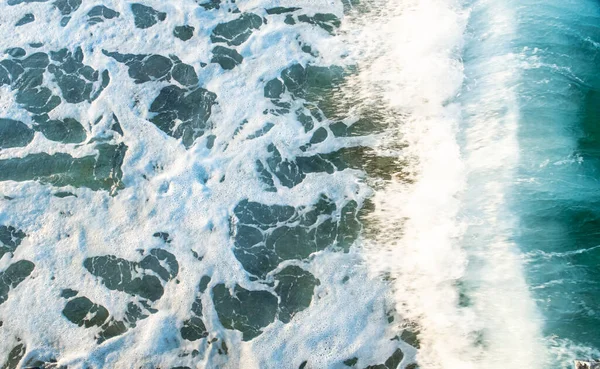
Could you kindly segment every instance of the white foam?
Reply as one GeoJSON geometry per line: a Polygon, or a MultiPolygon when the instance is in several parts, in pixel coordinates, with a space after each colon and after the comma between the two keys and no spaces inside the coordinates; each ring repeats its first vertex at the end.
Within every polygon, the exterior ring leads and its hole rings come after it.
{"type": "Polygon", "coordinates": [[[397,309],[404,318],[420,326],[421,348],[417,357],[422,368],[466,369],[471,368],[542,367],[545,352],[540,333],[541,324],[523,277],[520,255],[511,240],[514,218],[507,209],[506,197],[510,190],[519,151],[516,135],[518,116],[514,86],[518,81],[518,60],[507,47],[515,33],[513,7],[509,4],[486,1],[475,2],[472,9],[462,7],[459,2],[444,0],[414,1],[390,1],[381,1],[381,15],[369,20],[372,26],[358,33],[357,38],[366,40],[357,47],[370,51],[364,57],[371,63],[361,74],[360,86],[366,89],[379,91],[390,111],[401,115],[383,147],[405,142],[399,158],[409,162],[409,169],[373,197],[377,208],[373,222],[386,234],[369,241],[370,265],[375,272],[388,272],[393,279],[397,309]],[[465,49],[477,57],[464,68],[461,54],[465,49]],[[469,297],[470,303],[462,302],[461,293],[469,297]]]}
{"type": "MultiPolygon", "coordinates": [[[[178,334],[181,322],[189,316],[201,276],[211,275],[209,288],[221,282],[250,289],[267,288],[250,280],[233,254],[229,222],[235,204],[246,198],[267,204],[312,205],[323,192],[339,206],[351,198],[360,203],[371,193],[359,171],[349,170],[332,174],[312,174],[292,189],[282,188],[276,193],[264,192],[255,170],[255,160],[266,158],[265,146],[274,141],[284,158],[299,155],[298,147],[310,139],[298,122],[287,117],[269,117],[276,126],[264,136],[254,140],[242,139],[264,125],[267,100],[262,96],[264,83],[294,63],[328,65],[340,59],[345,48],[341,41],[316,26],[289,27],[281,21],[262,25],[239,50],[245,62],[225,74],[218,65],[209,63],[211,54],[210,32],[218,23],[238,17],[238,13],[215,16],[191,0],[169,3],[157,0],[143,2],[167,14],[166,20],[146,30],[135,29],[128,2],[108,0],[102,4],[121,13],[120,17],[90,27],[85,15],[95,4],[84,2],[64,29],[59,24],[60,15],[50,2],[0,6],[0,33],[14,35],[0,40],[0,50],[33,42],[43,42],[40,52],[82,46],[85,65],[110,72],[111,82],[99,98],[91,103],[61,105],[51,116],[77,118],[87,128],[89,141],[102,133],[88,124],[103,116],[100,125],[105,128],[113,112],[119,119],[128,149],[123,166],[125,188],[115,197],[83,188],[65,188],[78,196],[61,199],[51,196],[56,188],[35,182],[0,182],[0,194],[16,198],[1,202],[1,223],[13,225],[28,234],[12,259],[3,258],[0,270],[4,270],[13,260],[28,259],[36,264],[32,277],[21,283],[0,307],[1,321],[0,364],[20,337],[31,357],[42,351],[70,368],[148,368],[177,366],[233,368],[279,368],[284,362],[298,366],[306,359],[316,368],[341,366],[342,361],[356,355],[364,365],[383,363],[400,343],[390,340],[394,334],[388,324],[384,284],[376,278],[369,281],[355,249],[350,254],[323,252],[314,255],[304,266],[321,280],[312,306],[288,324],[274,323],[253,342],[241,342],[241,333],[222,329],[208,293],[203,296],[204,318],[210,337],[194,342],[182,341],[178,334]],[[180,262],[179,283],[168,282],[163,296],[153,307],[160,310],[124,333],[97,346],[94,338],[97,328],[84,329],[68,321],[60,314],[67,300],[58,297],[62,288],[72,288],[109,310],[114,319],[121,319],[130,295],[110,290],[83,268],[84,258],[108,254],[139,261],[139,251],[163,246],[152,234],[158,231],[167,231],[174,240],[168,249],[180,262]],[[212,150],[206,149],[204,136],[189,150],[147,121],[149,105],[166,82],[135,83],[127,74],[127,67],[102,54],[102,49],[123,53],[175,55],[196,68],[201,86],[218,94],[219,105],[214,107],[211,119],[217,137],[212,150]],[[44,24],[43,32],[14,31],[12,24],[26,12],[35,12],[36,22],[44,24]],[[195,36],[186,43],[173,39],[172,28],[185,23],[196,27],[195,36]],[[207,343],[214,337],[226,338],[230,351],[227,357],[218,354],[215,346],[207,343]],[[316,60],[300,50],[296,40],[299,35],[321,54],[316,60]],[[231,139],[243,119],[249,120],[242,133],[231,139]],[[199,350],[197,358],[179,354],[199,350]],[[190,250],[204,257],[201,263],[195,259],[190,250]],[[345,275],[351,276],[347,283],[341,283],[345,275]]],[[[329,12],[341,16],[342,2],[320,1],[252,1],[235,3],[242,10],[264,15],[264,9],[274,6],[300,6],[311,12],[329,12]]],[[[39,135],[29,147],[0,151],[0,158],[21,157],[34,152],[65,152],[77,157],[94,153],[93,145],[64,145],[51,142],[39,135]]],[[[357,139],[329,141],[321,146],[324,152],[357,143],[357,139]]],[[[2,97],[2,112],[13,114],[4,108],[14,102],[2,97]]],[[[415,354],[403,345],[407,361],[415,354]]],[[[23,122],[31,124],[24,114],[23,122]]]]}

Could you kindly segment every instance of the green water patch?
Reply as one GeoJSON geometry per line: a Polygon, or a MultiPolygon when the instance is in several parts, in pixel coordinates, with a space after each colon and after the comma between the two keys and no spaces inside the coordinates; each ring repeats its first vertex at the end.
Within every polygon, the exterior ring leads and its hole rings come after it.
{"type": "Polygon", "coordinates": [[[68,299],[62,311],[62,315],[72,323],[87,329],[97,327],[97,332],[94,337],[99,344],[109,339],[120,335],[126,332],[129,327],[135,327],[138,320],[148,317],[148,315],[143,314],[142,309],[137,303],[130,302],[125,313],[125,321],[120,321],[111,317],[109,311],[102,305],[92,302],[89,298],[82,296],[71,298],[78,293],[68,289],[61,292],[61,297],[68,299]]]}
{"type": "Polygon", "coordinates": [[[194,68],[190,65],[182,63],[178,63],[173,67],[172,74],[173,78],[183,86],[193,86],[197,85],[199,81],[196,73],[194,68]]]}
{"type": "Polygon", "coordinates": [[[15,27],[17,27],[25,25],[34,21],[35,21],[35,17],[34,14],[30,13],[26,13],[20,20],[15,23],[15,27]]]}
{"type": "Polygon", "coordinates": [[[125,135],[124,134],[123,130],[117,117],[115,114],[112,114],[112,118],[113,122],[110,128],[112,131],[117,133],[121,136],[125,135]]]}
{"type": "MultiPolygon", "coordinates": [[[[204,322],[199,315],[194,315],[183,322],[183,326],[180,330],[180,333],[183,339],[190,341],[195,341],[207,337],[208,335],[204,322]]],[[[196,312],[202,313],[201,308],[196,310],[196,312]]],[[[193,303],[201,307],[197,302],[193,303]]]]}
{"type": "MultiPolygon", "coordinates": [[[[346,123],[338,121],[329,125],[329,129],[335,137],[357,137],[381,133],[385,132],[390,121],[394,121],[394,119],[390,119],[390,115],[386,115],[384,112],[367,107],[362,109],[361,116],[355,121],[350,123],[346,123]]],[[[402,121],[399,116],[395,121],[402,121]]]]}
{"type": "Polygon", "coordinates": [[[64,366],[58,366],[56,358],[49,358],[39,359],[34,356],[34,357],[29,358],[24,362],[25,368],[30,369],[28,368],[54,369],[69,369],[64,366]]]}
{"type": "Polygon", "coordinates": [[[403,330],[399,338],[406,343],[417,349],[420,349],[420,341],[419,337],[420,331],[417,326],[408,326],[403,329],[403,330]]]}
{"type": "Polygon", "coordinates": [[[55,193],[52,195],[58,198],[76,197],[78,197],[77,195],[71,192],[65,191],[60,191],[55,193]]]}
{"type": "Polygon", "coordinates": [[[151,249],[149,255],[144,258],[139,264],[140,268],[147,269],[154,271],[159,277],[165,281],[169,281],[176,277],[179,272],[179,265],[175,257],[175,256],[163,249],[151,249]],[[166,267],[163,266],[164,263],[166,267]]]}
{"type": "Polygon", "coordinates": [[[123,322],[117,320],[111,319],[101,327],[101,331],[96,339],[98,344],[99,344],[111,338],[116,337],[126,332],[127,328],[123,322]]]}
{"type": "Polygon", "coordinates": [[[303,98],[310,101],[317,102],[325,100],[326,92],[340,85],[343,81],[345,74],[344,69],[338,66],[334,66],[326,67],[310,65],[310,64],[305,67],[299,64],[295,64],[283,70],[280,77],[285,86],[286,90],[290,92],[294,97],[303,98]]]}
{"type": "MultiPolygon", "coordinates": [[[[280,76],[266,82],[264,88],[264,96],[270,99],[273,104],[279,108],[270,110],[272,114],[279,115],[290,113],[285,104],[295,100],[301,99],[305,100],[305,108],[295,111],[298,120],[304,125],[307,132],[313,129],[315,122],[321,122],[325,119],[333,120],[328,127],[334,137],[356,137],[383,132],[387,128],[391,112],[385,108],[383,104],[362,101],[355,87],[349,87],[347,83],[357,71],[356,67],[343,68],[335,65],[327,67],[319,66],[294,64],[282,71],[280,76]],[[350,111],[360,107],[360,116],[352,122],[342,122],[350,111]]],[[[397,117],[393,117],[392,121],[397,121],[397,117]]]]}
{"type": "Polygon", "coordinates": [[[210,281],[210,277],[206,276],[203,276],[198,286],[199,293],[192,305],[190,318],[184,321],[180,333],[183,339],[190,341],[195,341],[207,337],[208,333],[203,318],[203,311],[201,299],[201,294],[205,292],[207,286],[210,281]]]}
{"type": "MultiPolygon", "coordinates": [[[[256,163],[256,169],[259,175],[259,179],[266,185],[265,190],[276,193],[277,189],[273,178],[277,178],[279,184],[286,187],[291,188],[299,184],[311,173],[326,173],[330,174],[348,169],[363,170],[369,177],[387,180],[391,180],[393,175],[402,172],[405,163],[392,156],[385,156],[377,155],[371,148],[363,146],[346,147],[332,152],[307,156],[298,156],[293,160],[283,158],[275,145],[271,144],[267,147],[267,151],[270,155],[264,162],[259,159],[256,163]]],[[[318,128],[311,139],[312,144],[323,142],[327,136],[327,131],[323,128],[318,128]]]]}
{"type": "Polygon", "coordinates": [[[365,171],[369,177],[390,180],[395,173],[400,173],[406,164],[401,162],[395,157],[389,157],[378,155],[369,147],[361,146],[353,146],[340,149],[333,152],[322,154],[318,154],[311,156],[298,156],[296,160],[299,170],[303,173],[317,173],[322,172],[331,173],[348,169],[359,169],[365,171]]]}
{"type": "Polygon", "coordinates": [[[350,201],[339,211],[334,203],[323,196],[316,204],[308,208],[304,207],[295,208],[290,206],[275,205],[271,206],[245,200],[239,203],[234,210],[235,227],[234,236],[234,254],[247,272],[263,279],[283,261],[288,260],[302,260],[307,258],[313,253],[335,245],[346,251],[357,237],[360,230],[360,225],[356,219],[358,208],[357,202],[350,201]]]}
{"type": "Polygon", "coordinates": [[[340,115],[345,115],[349,110],[343,110],[338,106],[341,97],[336,95],[340,90],[349,74],[342,68],[338,66],[321,67],[321,66],[294,64],[280,72],[280,76],[266,82],[264,88],[264,96],[270,99],[275,108],[266,111],[276,115],[284,115],[289,113],[292,101],[301,99],[305,101],[305,109],[296,110],[297,119],[305,126],[306,131],[310,131],[314,125],[314,119],[320,122],[326,117],[332,119],[340,115]]]}
{"type": "Polygon", "coordinates": [[[247,140],[248,138],[249,140],[261,137],[268,133],[275,125],[271,122],[267,122],[263,127],[251,134],[247,136],[247,140]]]}
{"type": "Polygon", "coordinates": [[[190,147],[198,137],[201,137],[209,127],[208,120],[211,114],[212,105],[214,105],[217,97],[214,93],[202,88],[198,88],[190,90],[180,88],[176,86],[169,86],[162,89],[159,94],[150,106],[150,112],[156,114],[149,120],[153,123],[160,129],[169,135],[175,138],[181,139],[184,146],[190,147]]]}
{"type": "Polygon", "coordinates": [[[20,58],[26,55],[26,51],[22,48],[18,47],[13,47],[6,50],[5,49],[5,54],[12,56],[14,58],[20,58]]]}
{"type": "Polygon", "coordinates": [[[84,101],[93,102],[110,82],[110,78],[107,69],[101,73],[88,66],[83,64],[83,55],[81,47],[78,47],[72,52],[66,49],[62,49],[55,52],[50,52],[50,57],[54,63],[48,66],[48,71],[53,74],[57,83],[66,102],[75,104],[84,101]]]}
{"type": "Polygon", "coordinates": [[[356,10],[360,4],[361,2],[358,0],[342,0],[342,2],[345,15],[346,14],[350,13],[352,10],[356,10]]]}
{"type": "Polygon", "coordinates": [[[314,144],[320,143],[325,141],[329,135],[327,129],[323,128],[325,127],[319,127],[313,134],[309,142],[311,145],[314,144]]]}
{"type": "Polygon", "coordinates": [[[354,357],[343,361],[343,364],[348,367],[352,367],[356,365],[358,361],[358,358],[356,357],[354,357]]]}
{"type": "MultiPolygon", "coordinates": [[[[80,6],[83,0],[54,0],[53,6],[58,9],[62,16],[59,24],[63,27],[67,25],[71,18],[70,14],[76,11],[80,6]]],[[[50,0],[7,0],[7,4],[11,6],[25,3],[42,2],[46,2],[50,0]]]]}
{"type": "Polygon", "coordinates": [[[53,4],[60,12],[62,16],[60,23],[63,27],[67,25],[71,18],[70,15],[78,9],[82,3],[82,0],[56,0],[53,4]]]}
{"type": "Polygon", "coordinates": [[[30,112],[37,114],[47,113],[57,107],[61,101],[60,97],[54,96],[50,90],[46,87],[42,86],[44,69],[48,64],[37,64],[42,68],[31,68],[25,69],[22,64],[24,63],[28,66],[33,66],[32,61],[41,56],[47,58],[46,54],[40,53],[31,56],[23,61],[16,59],[7,59],[0,61],[0,85],[9,84],[16,90],[16,102],[30,112]]]}
{"type": "Polygon", "coordinates": [[[261,17],[252,13],[242,13],[238,19],[227,22],[218,24],[213,30],[210,37],[213,43],[226,43],[230,46],[238,46],[245,42],[250,36],[254,30],[259,29],[263,22],[261,17]]]}
{"type": "Polygon", "coordinates": [[[220,9],[221,4],[221,0],[209,0],[207,1],[203,1],[201,4],[199,1],[199,6],[203,7],[205,10],[209,10],[220,9]]]}
{"type": "MultiPolygon", "coordinates": [[[[303,181],[306,175],[300,169],[294,161],[282,158],[280,152],[274,144],[270,144],[267,148],[267,152],[271,154],[269,158],[266,159],[266,166],[271,172],[264,172],[269,175],[271,173],[277,177],[280,184],[286,187],[291,188],[303,181]]],[[[272,184],[272,179],[270,181],[272,184]]]]}
{"type": "Polygon", "coordinates": [[[164,243],[168,244],[172,242],[172,240],[168,232],[155,232],[152,236],[161,239],[164,243]]]}
{"type": "Polygon", "coordinates": [[[12,226],[1,225],[0,228],[0,259],[6,254],[13,254],[21,243],[23,239],[27,236],[23,231],[12,226]]]}
{"type": "Polygon", "coordinates": [[[170,81],[173,79],[182,85],[188,87],[198,84],[198,78],[193,66],[184,63],[178,58],[172,55],[168,57],[156,54],[123,54],[116,52],[110,52],[103,50],[104,54],[127,66],[129,75],[134,81],[137,84],[145,83],[151,81],[170,81]]]}
{"type": "Polygon", "coordinates": [[[272,323],[275,319],[277,311],[277,297],[270,292],[266,291],[253,291],[247,290],[237,285],[231,291],[223,284],[218,284],[212,290],[213,301],[221,324],[227,329],[237,330],[242,332],[243,340],[246,341],[253,339],[262,333],[262,329],[272,323]]]}
{"type": "Polygon", "coordinates": [[[213,56],[210,63],[216,63],[220,65],[224,70],[231,70],[243,62],[243,56],[234,49],[227,48],[222,46],[217,46],[212,49],[213,56]]]}
{"type": "Polygon", "coordinates": [[[12,6],[13,5],[17,5],[23,3],[41,2],[45,2],[49,0],[7,0],[7,4],[12,6]]]}
{"type": "Polygon", "coordinates": [[[87,23],[91,25],[99,24],[107,20],[119,17],[120,13],[103,5],[97,5],[92,8],[87,14],[88,20],[87,18],[87,23]]]}
{"type": "MultiPolygon", "coordinates": [[[[27,349],[25,343],[19,343],[9,351],[6,361],[0,368],[3,369],[17,369],[21,368],[32,369],[67,369],[67,367],[58,365],[56,358],[34,351],[30,352],[30,355],[27,355],[27,349]]],[[[21,340],[17,338],[17,342],[21,342],[21,340]]]]}
{"type": "Polygon", "coordinates": [[[160,279],[167,282],[173,279],[179,273],[179,265],[175,257],[170,253],[162,249],[152,249],[149,254],[139,262],[134,262],[111,255],[99,256],[88,258],[84,261],[84,267],[93,275],[100,278],[102,282],[108,289],[125,292],[131,295],[136,295],[151,301],[155,301],[161,298],[164,292],[163,283],[160,279]]]}
{"type": "MultiPolygon", "coordinates": [[[[25,343],[19,343],[11,349],[5,363],[0,368],[3,369],[17,369],[21,368],[32,369],[67,369],[67,366],[58,366],[56,358],[41,353],[34,350],[27,355],[27,349],[25,343]]],[[[17,342],[21,342],[21,340],[17,338],[17,342]]]]}
{"type": "Polygon", "coordinates": [[[123,315],[123,320],[116,320],[105,307],[92,301],[84,296],[78,296],[78,292],[69,288],[61,290],[61,297],[68,300],[63,310],[63,316],[71,322],[83,328],[97,327],[96,339],[99,343],[122,334],[131,328],[136,327],[138,321],[145,319],[158,311],[152,307],[153,303],[161,298],[164,292],[164,284],[174,279],[179,274],[179,264],[174,255],[163,249],[150,249],[146,256],[139,262],[131,261],[111,255],[91,257],[84,260],[84,266],[89,273],[99,278],[104,286],[110,290],[124,292],[130,295],[131,299],[123,315]]]}
{"type": "Polygon", "coordinates": [[[35,123],[34,128],[42,133],[49,140],[68,144],[81,143],[87,139],[87,133],[86,131],[79,121],[72,118],[66,118],[62,120],[50,119],[47,114],[32,117],[35,123]]]}
{"type": "Polygon", "coordinates": [[[108,310],[102,306],[94,303],[86,297],[78,297],[73,299],[69,300],[62,312],[62,313],[67,319],[73,323],[86,328],[94,326],[100,327],[108,318],[109,314],[108,310]]]}
{"type": "Polygon", "coordinates": [[[336,29],[340,27],[341,23],[340,19],[336,15],[329,13],[317,13],[312,16],[309,16],[305,14],[297,15],[287,14],[284,22],[289,25],[294,25],[298,23],[305,23],[309,24],[314,25],[321,28],[329,33],[333,35],[336,29]]]}
{"type": "Polygon", "coordinates": [[[164,290],[159,278],[153,275],[144,275],[141,277],[133,277],[138,268],[137,263],[133,262],[110,255],[106,256],[100,256],[86,259],[83,266],[93,275],[101,278],[102,282],[108,289],[120,291],[133,295],[137,295],[150,300],[155,301],[162,297],[164,290]]]}
{"type": "Polygon", "coordinates": [[[181,26],[177,26],[174,28],[173,35],[183,41],[187,41],[193,37],[195,29],[193,26],[187,25],[183,25],[181,26]]]}
{"type": "Polygon", "coordinates": [[[266,13],[270,15],[274,15],[287,13],[294,12],[302,9],[298,7],[272,7],[274,8],[270,8],[266,9],[266,13]]]}
{"type": "Polygon", "coordinates": [[[76,158],[64,153],[50,154],[44,153],[30,154],[22,158],[15,158],[0,160],[0,181],[37,181],[59,187],[65,186],[86,187],[95,190],[105,190],[114,193],[123,188],[121,167],[127,148],[124,144],[113,145],[107,144],[100,144],[96,146],[97,154],[76,158]]]}
{"type": "Polygon", "coordinates": [[[282,81],[278,78],[276,78],[269,81],[265,84],[264,91],[264,96],[268,98],[277,99],[279,99],[284,92],[285,88],[282,81]]]}
{"type": "Polygon", "coordinates": [[[62,289],[61,292],[60,296],[63,298],[68,299],[77,295],[78,295],[79,292],[75,290],[68,288],[64,288],[66,289],[62,289]]]}
{"type": "Polygon", "coordinates": [[[101,73],[82,63],[83,55],[81,48],[76,48],[73,52],[63,49],[49,53],[37,52],[25,57],[24,50],[16,49],[10,54],[12,58],[0,61],[0,85],[10,85],[15,92],[15,100],[23,108],[34,114],[45,114],[56,108],[61,102],[61,97],[54,95],[50,89],[44,85],[44,74],[47,70],[52,74],[60,89],[62,97],[69,103],[78,103],[84,101],[91,102],[96,99],[108,84],[110,79],[107,69],[101,73]]]}
{"type": "Polygon", "coordinates": [[[264,165],[261,160],[256,160],[255,165],[255,169],[258,174],[259,180],[265,185],[262,190],[269,192],[277,192],[277,188],[273,180],[273,176],[271,173],[264,165]]]}
{"type": "Polygon", "coordinates": [[[105,55],[109,56],[118,61],[128,66],[128,75],[138,84],[153,81],[171,80],[170,72],[173,67],[173,62],[168,58],[157,54],[149,55],[119,54],[121,53],[103,51],[105,55]]]}
{"type": "Polygon", "coordinates": [[[149,6],[144,5],[137,3],[133,3],[131,6],[131,10],[133,14],[135,27],[141,29],[146,29],[151,27],[165,20],[167,15],[165,12],[161,12],[149,6]]]}
{"type": "Polygon", "coordinates": [[[27,278],[33,271],[35,267],[34,263],[27,260],[21,260],[14,263],[10,264],[4,272],[0,272],[0,304],[4,303],[9,297],[10,290],[15,288],[27,278]]]}
{"type": "Polygon", "coordinates": [[[364,368],[367,369],[394,369],[398,368],[400,363],[402,360],[404,356],[403,352],[399,349],[397,349],[385,362],[384,364],[371,365],[364,368]]]}
{"type": "Polygon", "coordinates": [[[307,271],[297,266],[287,266],[275,275],[276,286],[274,290],[280,299],[278,315],[278,319],[285,323],[290,322],[294,315],[299,312],[304,310],[310,306],[314,292],[314,288],[320,284],[320,281],[307,271]]]}
{"type": "Polygon", "coordinates": [[[0,118],[0,149],[2,149],[27,146],[33,139],[35,132],[22,122],[5,118],[0,118]]]}
{"type": "Polygon", "coordinates": [[[339,28],[341,22],[338,17],[333,14],[327,13],[316,13],[314,16],[300,15],[297,17],[297,21],[315,25],[325,30],[331,34],[333,34],[335,29],[339,28]]]}
{"type": "Polygon", "coordinates": [[[26,346],[22,343],[18,343],[8,354],[7,359],[5,363],[2,367],[2,369],[15,369],[19,368],[19,365],[26,353],[26,346]]]}
{"type": "MultiPolygon", "coordinates": [[[[312,206],[295,208],[290,206],[275,205],[271,206],[245,200],[239,203],[234,210],[234,254],[248,273],[255,277],[270,281],[268,285],[273,286],[268,290],[247,290],[237,285],[231,290],[222,284],[213,287],[212,292],[213,301],[221,323],[225,328],[241,331],[244,340],[250,340],[261,334],[264,329],[276,319],[288,324],[296,315],[310,306],[316,286],[320,285],[320,281],[303,268],[295,265],[289,265],[269,276],[270,272],[274,271],[283,260],[306,260],[312,253],[334,245],[343,250],[347,250],[360,232],[360,225],[348,217],[355,217],[358,206],[354,201],[350,201],[339,211],[334,203],[323,195],[319,202],[312,206]]],[[[206,276],[201,283],[200,291],[206,288],[210,279],[206,276]]]]}
{"type": "Polygon", "coordinates": [[[165,133],[177,139],[181,139],[184,146],[190,147],[198,137],[202,136],[209,127],[208,120],[211,114],[211,110],[217,98],[216,94],[197,86],[199,82],[198,77],[193,66],[181,62],[179,58],[173,55],[168,58],[157,54],[149,55],[123,54],[103,50],[104,54],[127,66],[129,76],[138,84],[154,81],[169,81],[173,80],[179,83],[182,87],[171,85],[162,88],[158,95],[151,104],[149,111],[153,115],[149,120],[165,133]]]}

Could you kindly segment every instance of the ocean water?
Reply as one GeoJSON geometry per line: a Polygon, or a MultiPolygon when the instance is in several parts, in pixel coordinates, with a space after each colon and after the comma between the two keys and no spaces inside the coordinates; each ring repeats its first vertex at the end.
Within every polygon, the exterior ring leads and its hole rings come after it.
{"type": "Polygon", "coordinates": [[[381,369],[572,368],[574,358],[600,359],[600,243],[595,241],[600,225],[600,128],[600,78],[595,74],[600,55],[600,4],[590,0],[181,0],[177,1],[5,0],[0,6],[0,215],[0,368],[138,369],[231,368],[376,368],[381,369]]]}

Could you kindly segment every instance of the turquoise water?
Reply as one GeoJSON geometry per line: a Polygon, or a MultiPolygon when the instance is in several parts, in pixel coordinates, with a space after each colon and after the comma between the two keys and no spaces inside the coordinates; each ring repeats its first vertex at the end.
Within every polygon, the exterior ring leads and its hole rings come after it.
{"type": "Polygon", "coordinates": [[[600,81],[597,71],[600,55],[598,46],[600,11],[597,1],[546,3],[525,3],[520,18],[522,32],[525,37],[514,43],[517,48],[529,47],[523,54],[532,65],[523,71],[523,82],[519,89],[521,96],[521,122],[519,133],[521,162],[516,190],[514,210],[521,216],[516,239],[526,255],[528,280],[534,290],[534,295],[545,318],[545,334],[570,341],[574,344],[600,348],[599,273],[598,224],[599,218],[599,140],[598,132],[600,102],[598,92],[600,81]]]}
{"type": "MultiPolygon", "coordinates": [[[[599,77],[597,71],[600,54],[598,47],[600,6],[595,1],[567,2],[520,1],[503,3],[501,10],[491,2],[474,2],[471,23],[471,41],[467,43],[464,56],[467,85],[475,91],[486,76],[480,73],[481,64],[493,63],[489,56],[498,56],[505,63],[491,67],[495,74],[504,74],[503,85],[486,86],[499,89],[492,97],[481,99],[477,106],[484,109],[493,105],[493,114],[502,119],[504,128],[514,122],[513,169],[503,180],[508,187],[505,195],[504,226],[493,230],[493,234],[503,233],[522,253],[524,274],[539,314],[535,319],[539,322],[548,351],[548,367],[571,367],[573,357],[597,358],[600,342],[598,257],[600,251],[598,240],[599,191],[598,182],[598,110],[600,106],[598,98],[599,77]],[[492,11],[507,11],[505,23],[486,26],[492,11]],[[479,32],[482,28],[500,36],[482,36],[479,32]],[[507,29],[499,31],[508,22],[512,23],[507,29]]],[[[476,92],[470,91],[465,99],[469,101],[476,92]]]]}

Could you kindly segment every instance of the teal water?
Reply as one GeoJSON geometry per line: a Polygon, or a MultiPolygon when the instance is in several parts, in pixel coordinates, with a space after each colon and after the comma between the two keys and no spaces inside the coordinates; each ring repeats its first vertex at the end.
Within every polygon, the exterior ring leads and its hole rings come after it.
{"type": "Polygon", "coordinates": [[[524,57],[522,80],[518,87],[521,116],[519,129],[520,161],[512,208],[520,216],[515,239],[527,257],[527,277],[538,305],[545,318],[544,330],[545,336],[585,347],[600,348],[600,101],[599,88],[600,46],[597,42],[600,38],[600,5],[597,1],[559,2],[521,2],[519,13],[519,31],[522,35],[513,45],[524,57]]]}
{"type": "MultiPolygon", "coordinates": [[[[470,256],[470,277],[466,280],[467,300],[470,288],[475,300],[494,284],[481,281],[488,269],[495,268],[494,273],[504,273],[508,270],[500,266],[505,259],[494,250],[498,244],[513,248],[536,311],[523,321],[539,327],[539,336],[531,342],[521,340],[528,332],[517,325],[508,329],[507,336],[519,342],[519,349],[524,351],[536,344],[544,345],[544,349],[532,351],[547,368],[571,368],[574,358],[598,359],[600,344],[600,89],[600,27],[600,4],[596,1],[475,1],[468,4],[470,12],[464,51],[465,83],[458,99],[463,105],[463,122],[459,139],[467,165],[469,193],[465,195],[466,209],[462,216],[476,224],[468,227],[465,247],[470,256]]],[[[527,297],[515,298],[511,293],[516,287],[509,278],[504,278],[504,286],[497,288],[495,300],[509,299],[512,306],[519,306],[527,297]]],[[[481,335],[484,345],[493,335],[483,329],[481,335]]]]}
{"type": "Polygon", "coordinates": [[[511,211],[517,219],[510,233],[524,255],[526,277],[543,318],[543,331],[551,346],[560,351],[560,347],[571,346],[582,355],[590,355],[588,348],[600,348],[600,181],[600,135],[600,101],[598,93],[600,86],[599,64],[600,60],[599,37],[600,5],[597,1],[558,2],[521,1],[508,4],[514,8],[515,33],[506,40],[506,52],[515,54],[514,65],[505,66],[520,74],[509,87],[515,92],[518,106],[518,163],[509,201],[511,211]]]}

